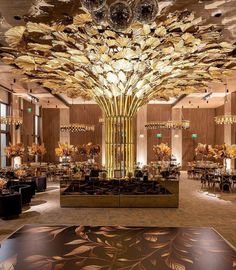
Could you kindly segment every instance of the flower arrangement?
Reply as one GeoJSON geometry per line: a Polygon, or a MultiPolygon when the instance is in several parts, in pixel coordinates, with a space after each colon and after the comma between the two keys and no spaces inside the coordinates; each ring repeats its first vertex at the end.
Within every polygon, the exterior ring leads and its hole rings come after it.
{"type": "Polygon", "coordinates": [[[0,190],[4,189],[6,185],[6,183],[7,183],[5,179],[0,178],[0,190]]]}
{"type": "Polygon", "coordinates": [[[233,145],[228,145],[227,148],[228,155],[229,155],[231,159],[236,159],[236,145],[235,144],[233,145]]]}
{"type": "Polygon", "coordinates": [[[153,148],[154,153],[158,161],[159,160],[166,160],[170,158],[171,154],[171,148],[167,145],[169,144],[162,143],[158,145],[154,145],[153,148]]]}
{"type": "Polygon", "coordinates": [[[93,158],[100,155],[101,149],[100,145],[96,144],[94,144],[90,142],[90,143],[82,145],[78,145],[76,148],[76,151],[78,155],[83,156],[91,157],[93,158]]]}
{"type": "Polygon", "coordinates": [[[81,156],[87,156],[87,152],[86,145],[77,145],[76,149],[76,153],[81,156]]]}
{"type": "Polygon", "coordinates": [[[101,151],[101,149],[100,145],[96,144],[92,144],[91,142],[87,144],[87,154],[88,156],[93,158],[99,156],[101,151]]]}
{"type": "Polygon", "coordinates": [[[218,159],[235,159],[236,157],[236,145],[230,145],[225,144],[221,145],[216,145],[214,149],[215,154],[215,158],[218,159]]]}
{"type": "Polygon", "coordinates": [[[229,145],[225,144],[219,145],[215,145],[213,148],[211,145],[203,144],[199,143],[196,149],[195,148],[195,152],[197,156],[208,157],[213,157],[216,159],[235,159],[236,157],[236,145],[229,145]]]}
{"type": "Polygon", "coordinates": [[[55,152],[56,156],[61,157],[67,157],[71,156],[74,152],[74,146],[72,145],[67,144],[69,143],[60,143],[59,141],[58,145],[59,147],[55,149],[55,152]]]}
{"type": "Polygon", "coordinates": [[[214,148],[215,156],[213,156],[217,159],[224,159],[229,158],[227,151],[227,149],[226,144],[221,144],[223,145],[216,145],[214,148]]]}
{"type": "Polygon", "coordinates": [[[45,154],[46,154],[46,149],[43,142],[40,146],[40,144],[33,143],[31,147],[28,147],[28,151],[29,155],[33,156],[37,155],[42,156],[45,154]]]}
{"type": "Polygon", "coordinates": [[[26,171],[21,169],[17,170],[14,172],[14,173],[17,178],[21,178],[25,176],[26,175],[26,171]]]}
{"type": "Polygon", "coordinates": [[[4,151],[7,156],[12,158],[15,157],[19,156],[19,157],[23,156],[25,149],[23,145],[19,143],[14,145],[10,143],[9,142],[9,146],[4,149],[4,151]]]}
{"type": "Polygon", "coordinates": [[[201,156],[202,158],[213,157],[215,156],[215,152],[214,148],[210,145],[199,143],[198,144],[198,145],[195,150],[196,157],[197,156],[201,156]]]}

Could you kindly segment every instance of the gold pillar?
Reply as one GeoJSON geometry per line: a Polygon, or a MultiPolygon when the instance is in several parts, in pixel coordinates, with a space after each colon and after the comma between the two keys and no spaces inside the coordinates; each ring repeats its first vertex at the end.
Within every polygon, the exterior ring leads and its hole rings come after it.
{"type": "Polygon", "coordinates": [[[135,148],[136,146],[134,140],[134,128],[135,114],[137,113],[137,109],[142,105],[142,100],[141,100],[134,96],[120,96],[116,97],[108,98],[104,96],[97,97],[97,102],[104,111],[105,119],[105,160],[106,168],[108,172],[108,177],[110,178],[114,177],[114,171],[119,170],[124,177],[130,172],[134,172],[135,156],[135,148]]]}
{"type": "Polygon", "coordinates": [[[134,119],[133,117],[125,116],[109,116],[105,118],[106,140],[106,168],[108,172],[108,177],[114,177],[114,171],[116,170],[120,171],[123,176],[127,175],[128,172],[133,172],[134,168],[134,119]]]}

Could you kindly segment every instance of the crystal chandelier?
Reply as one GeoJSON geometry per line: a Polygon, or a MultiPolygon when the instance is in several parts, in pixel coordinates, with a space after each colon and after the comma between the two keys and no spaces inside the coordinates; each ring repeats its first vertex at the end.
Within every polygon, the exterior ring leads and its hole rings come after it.
{"type": "Polygon", "coordinates": [[[224,125],[231,124],[235,124],[236,122],[236,115],[226,114],[224,115],[220,115],[215,117],[215,120],[216,124],[224,125]]]}
{"type": "Polygon", "coordinates": [[[7,125],[18,126],[23,124],[23,120],[22,117],[14,116],[4,116],[0,117],[0,123],[3,124],[7,125]]]}
{"type": "Polygon", "coordinates": [[[94,21],[98,24],[102,24],[110,26],[113,30],[117,31],[121,31],[126,30],[133,22],[148,23],[146,24],[153,22],[157,16],[159,10],[157,0],[141,0],[133,1],[135,0],[128,1],[118,0],[108,6],[106,3],[106,0],[81,0],[81,4],[86,10],[90,12],[94,21]]]}
{"type": "Polygon", "coordinates": [[[63,132],[72,132],[70,133],[79,132],[85,132],[92,131],[94,132],[95,130],[95,126],[93,125],[84,124],[72,123],[74,124],[62,125],[61,124],[60,131],[63,132]]]}
{"type": "MultiPolygon", "coordinates": [[[[220,115],[215,117],[214,120],[215,118],[215,123],[221,125],[228,125],[235,124],[236,122],[236,115],[233,115],[229,113],[225,113],[224,115],[220,115]]],[[[227,85],[227,81],[225,84],[225,89],[224,106],[225,106],[228,101],[228,97],[229,91],[227,85]]]]}
{"type": "Polygon", "coordinates": [[[186,120],[174,121],[170,120],[172,121],[165,121],[151,122],[146,124],[145,127],[145,128],[150,129],[156,129],[160,128],[167,129],[181,129],[185,130],[190,128],[190,121],[186,120]]]}

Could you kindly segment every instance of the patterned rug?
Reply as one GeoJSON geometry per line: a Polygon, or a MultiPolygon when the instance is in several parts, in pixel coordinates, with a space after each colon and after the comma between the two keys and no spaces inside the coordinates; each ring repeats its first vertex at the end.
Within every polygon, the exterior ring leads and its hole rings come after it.
{"type": "Polygon", "coordinates": [[[0,269],[5,270],[104,270],[167,270],[171,269],[176,270],[231,270],[236,269],[236,251],[229,245],[224,240],[220,235],[210,228],[167,228],[145,227],[98,227],[68,226],[26,225],[17,231],[2,243],[0,250],[0,269]]]}

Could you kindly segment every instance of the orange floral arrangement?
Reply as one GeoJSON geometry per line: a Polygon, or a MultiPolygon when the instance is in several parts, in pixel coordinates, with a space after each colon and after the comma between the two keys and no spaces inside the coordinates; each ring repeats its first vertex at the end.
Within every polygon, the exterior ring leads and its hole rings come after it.
{"type": "Polygon", "coordinates": [[[28,151],[29,155],[33,156],[37,155],[44,156],[42,155],[46,154],[46,149],[43,142],[40,146],[40,144],[33,143],[31,147],[28,147],[28,151]]]}
{"type": "Polygon", "coordinates": [[[215,153],[215,158],[218,159],[235,159],[236,157],[236,145],[230,145],[225,144],[221,145],[216,145],[214,149],[215,153]]]}
{"type": "Polygon", "coordinates": [[[231,159],[236,159],[236,144],[232,145],[228,145],[227,148],[228,153],[231,159]]]}
{"type": "Polygon", "coordinates": [[[16,170],[14,173],[16,177],[20,178],[25,176],[26,175],[26,171],[24,170],[18,169],[20,170],[16,170]]]}
{"type": "Polygon", "coordinates": [[[4,189],[6,185],[7,181],[4,179],[0,178],[0,190],[4,189]]]}
{"type": "Polygon", "coordinates": [[[205,157],[213,157],[215,156],[215,152],[214,148],[210,145],[199,143],[198,144],[198,145],[195,150],[196,156],[201,156],[202,158],[205,157]]]}
{"type": "Polygon", "coordinates": [[[14,144],[9,143],[9,146],[4,149],[5,154],[9,157],[15,157],[20,156],[20,157],[24,155],[25,148],[24,148],[23,144],[17,143],[19,144],[12,145],[14,144]]]}
{"type": "Polygon", "coordinates": [[[87,144],[87,155],[90,157],[95,157],[100,155],[101,149],[100,145],[96,144],[92,144],[91,142],[87,144]]]}
{"type": "Polygon", "coordinates": [[[78,145],[76,148],[76,153],[82,156],[95,157],[100,155],[101,149],[100,145],[96,144],[94,144],[90,142],[90,143],[82,145],[78,145]]]}
{"type": "Polygon", "coordinates": [[[59,147],[55,149],[56,156],[60,157],[71,156],[74,152],[74,146],[72,145],[67,144],[69,143],[58,143],[59,147]]]}
{"type": "Polygon", "coordinates": [[[153,150],[155,155],[158,160],[166,160],[170,158],[171,154],[171,148],[167,145],[169,144],[162,143],[158,145],[155,145],[153,146],[153,150]]]}

